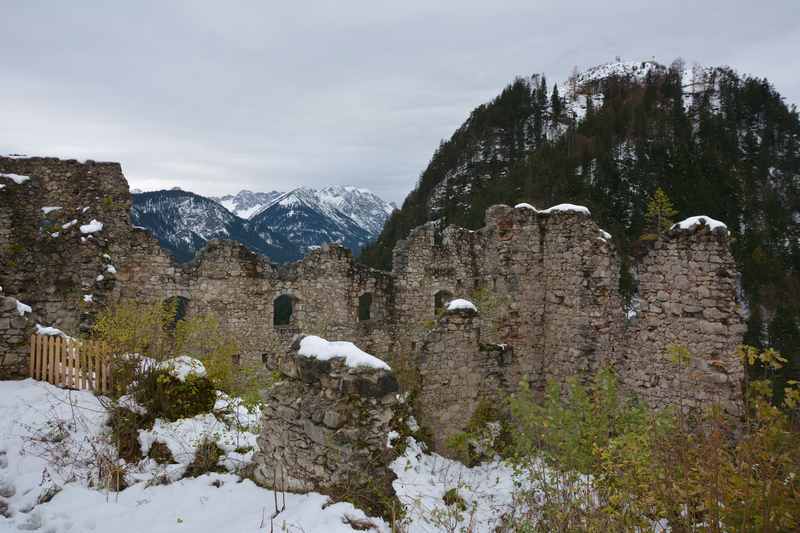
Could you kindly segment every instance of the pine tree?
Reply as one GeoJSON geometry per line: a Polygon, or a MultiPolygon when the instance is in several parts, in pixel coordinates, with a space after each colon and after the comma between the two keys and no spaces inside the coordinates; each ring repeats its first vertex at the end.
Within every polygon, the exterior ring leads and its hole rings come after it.
{"type": "Polygon", "coordinates": [[[552,114],[554,121],[558,121],[560,117],[561,109],[561,100],[559,95],[558,90],[557,84],[554,84],[551,99],[551,106],[552,114]]]}
{"type": "Polygon", "coordinates": [[[674,223],[672,219],[677,213],[666,193],[659,187],[650,199],[647,206],[645,217],[649,226],[655,233],[659,235],[669,230],[674,223]]]}

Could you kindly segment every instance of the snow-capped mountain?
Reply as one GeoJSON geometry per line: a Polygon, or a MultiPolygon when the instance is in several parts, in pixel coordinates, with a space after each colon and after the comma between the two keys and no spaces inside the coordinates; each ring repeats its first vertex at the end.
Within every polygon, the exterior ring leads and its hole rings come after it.
{"type": "Polygon", "coordinates": [[[336,205],[341,204],[348,205],[343,197],[335,194],[333,190],[326,189],[322,191],[306,188],[298,188],[283,195],[265,209],[253,217],[249,222],[251,229],[260,235],[267,231],[277,232],[302,249],[303,254],[311,247],[327,243],[338,242],[351,249],[355,254],[378,234],[363,226],[336,205]]]}
{"type": "Polygon", "coordinates": [[[275,261],[281,262],[296,259],[296,247],[280,235],[276,234],[264,227],[258,235],[252,232],[243,219],[234,215],[213,200],[190,192],[178,190],[163,190],[133,194],[131,217],[132,224],[143,227],[151,231],[163,247],[171,253],[178,261],[185,262],[191,260],[198,250],[202,249],[210,239],[226,239],[238,241],[255,251],[268,256],[275,261]]]}
{"type": "MultiPolygon", "coordinates": [[[[343,213],[370,233],[377,235],[381,230],[386,219],[396,208],[395,204],[386,201],[367,189],[348,186],[331,186],[317,190],[308,188],[301,188],[303,198],[323,211],[333,209],[343,213]]],[[[219,197],[210,197],[232,213],[244,219],[252,219],[288,193],[272,191],[266,193],[243,190],[233,195],[227,195],[219,197]]]]}
{"type": "Polygon", "coordinates": [[[331,186],[316,191],[316,195],[320,202],[340,211],[348,216],[359,225],[375,236],[380,232],[388,216],[397,208],[394,203],[385,201],[367,189],[345,186],[331,186]]]}
{"type": "Polygon", "coordinates": [[[242,190],[234,195],[227,195],[219,197],[211,197],[211,199],[219,203],[229,211],[239,217],[245,219],[249,219],[273,203],[279,197],[284,193],[278,191],[262,192],[254,192],[247,190],[242,190]]]}
{"type": "Polygon", "coordinates": [[[379,233],[386,219],[396,207],[367,190],[353,187],[336,186],[322,189],[299,188],[287,193],[272,192],[262,193],[243,190],[235,195],[210,198],[179,190],[159,191],[133,194],[132,220],[135,225],[146,227],[156,236],[162,245],[180,261],[189,261],[210,239],[229,239],[238,241],[277,262],[295,261],[302,258],[311,247],[333,242],[341,243],[356,254],[379,233]]]}

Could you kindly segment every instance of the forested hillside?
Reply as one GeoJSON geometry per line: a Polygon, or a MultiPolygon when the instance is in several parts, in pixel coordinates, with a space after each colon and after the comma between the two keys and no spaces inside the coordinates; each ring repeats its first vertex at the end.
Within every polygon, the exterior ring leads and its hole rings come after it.
{"type": "MultiPolygon", "coordinates": [[[[484,210],[491,204],[529,202],[540,208],[567,201],[588,206],[602,227],[611,232],[621,253],[630,259],[648,245],[647,204],[659,187],[665,191],[677,211],[676,219],[703,213],[727,223],[731,231],[734,252],[742,278],[748,322],[747,343],[760,347],[771,346],[792,358],[785,377],[800,372],[800,122],[796,108],[787,104],[767,80],[741,75],[729,68],[687,68],[678,60],[668,67],[651,62],[609,64],[573,75],[567,83],[554,87],[540,75],[514,81],[492,102],[478,107],[448,141],[442,142],[401,209],[391,216],[377,241],[362,252],[361,260],[375,267],[390,268],[392,247],[415,226],[431,220],[473,228],[482,226],[484,210]]],[[[635,294],[635,281],[626,259],[621,283],[627,295],[635,294]]]]}

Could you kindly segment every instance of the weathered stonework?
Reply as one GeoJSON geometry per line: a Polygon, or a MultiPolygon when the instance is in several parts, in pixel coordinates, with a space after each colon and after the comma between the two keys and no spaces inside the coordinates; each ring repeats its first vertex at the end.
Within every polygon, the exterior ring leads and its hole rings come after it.
{"type": "Polygon", "coordinates": [[[30,351],[29,336],[32,330],[30,313],[18,313],[18,303],[15,298],[5,297],[0,289],[0,338],[4,343],[3,349],[0,353],[0,378],[4,375],[24,375],[27,371],[27,359],[25,355],[30,351]]]}
{"type": "Polygon", "coordinates": [[[416,410],[420,424],[436,430],[432,435],[434,449],[444,450],[448,437],[466,426],[481,400],[487,400],[500,405],[504,396],[513,388],[509,381],[515,354],[509,345],[485,344],[481,342],[477,311],[462,309],[445,312],[437,324],[424,339],[422,346],[414,361],[414,365],[420,375],[419,389],[416,404],[421,407],[416,410]]]}
{"type": "Polygon", "coordinates": [[[389,497],[394,494],[391,485],[395,475],[387,468],[393,457],[387,442],[399,400],[399,387],[391,371],[369,367],[348,367],[343,357],[322,360],[297,354],[302,337],[298,336],[287,353],[267,357],[268,366],[281,374],[281,381],[269,389],[263,418],[264,428],[258,440],[259,450],[254,459],[254,476],[257,482],[271,488],[303,492],[314,490],[353,500],[363,494],[382,494],[389,497]]]}
{"type": "MultiPolygon", "coordinates": [[[[486,226],[476,231],[427,224],[412,231],[395,249],[392,272],[381,272],[355,263],[350,252],[337,245],[324,246],[295,263],[279,266],[233,242],[212,242],[190,265],[177,265],[146,231],[129,226],[130,196],[118,165],[50,159],[0,159],[0,171],[32,176],[29,182],[0,189],[0,282],[7,294],[33,306],[35,320],[75,335],[90,324],[94,312],[105,302],[129,299],[152,302],[184,297],[188,314],[213,313],[242,343],[242,358],[260,362],[262,355],[282,354],[296,333],[316,334],[331,340],[348,340],[395,363],[415,364],[424,387],[417,408],[434,433],[458,431],[471,414],[477,398],[501,396],[513,392],[522,380],[540,392],[548,379],[562,380],[572,375],[588,381],[602,366],[614,366],[624,386],[656,408],[679,401],[694,406],[719,398],[732,413],[741,397],[742,366],[733,353],[744,332],[735,289],[735,268],[726,233],[703,229],[676,231],[660,239],[637,263],[641,309],[637,318],[626,318],[618,286],[621,261],[613,244],[588,214],[573,211],[544,213],[523,207],[493,206],[486,213],[486,226]],[[83,225],[93,217],[107,224],[102,231],[83,241],[74,226],[55,238],[43,226],[51,218],[62,224],[77,217],[83,225]],[[475,301],[479,311],[476,316],[446,315],[440,322],[437,306],[453,296],[475,301]],[[663,354],[669,344],[682,344],[695,356],[687,367],[675,367],[663,354]],[[282,295],[293,301],[289,323],[274,325],[274,302],[282,295]],[[42,206],[64,206],[58,211],[43,215],[42,206]],[[84,293],[94,294],[94,304],[81,302],[84,293]],[[105,275],[109,261],[118,273],[105,275]],[[492,346],[505,346],[499,357],[492,346]],[[360,317],[359,303],[369,311],[360,317]]],[[[0,328],[0,343],[7,354],[16,351],[11,340],[19,334],[0,328]]]]}
{"type": "Polygon", "coordinates": [[[0,243],[0,283],[5,293],[31,306],[34,311],[24,326],[0,332],[0,341],[3,363],[0,367],[0,378],[20,375],[19,370],[27,367],[28,345],[16,342],[21,334],[27,340],[37,322],[76,334],[86,329],[89,323],[89,307],[84,301],[84,295],[92,294],[95,306],[102,305],[114,285],[114,274],[108,271],[108,266],[121,259],[123,250],[127,250],[131,228],[129,220],[130,196],[127,183],[117,163],[82,162],[49,158],[0,158],[0,172],[31,177],[20,185],[8,179],[0,178],[0,243]],[[103,222],[103,231],[83,236],[79,228],[94,219],[103,222]],[[47,207],[60,209],[42,210],[47,207]]]}
{"type": "Polygon", "coordinates": [[[637,317],[630,324],[624,336],[624,350],[618,360],[618,373],[627,387],[656,407],[681,404],[691,407],[699,407],[712,401],[720,402],[730,414],[739,415],[741,406],[739,400],[745,369],[734,353],[746,330],[735,301],[737,272],[734,260],[729,252],[727,230],[710,231],[705,225],[688,230],[674,230],[665,238],[654,243],[653,247],[638,263],[639,288],[641,307],[637,317]],[[687,364],[677,364],[662,356],[670,345],[688,347],[694,357],[687,364]]]}

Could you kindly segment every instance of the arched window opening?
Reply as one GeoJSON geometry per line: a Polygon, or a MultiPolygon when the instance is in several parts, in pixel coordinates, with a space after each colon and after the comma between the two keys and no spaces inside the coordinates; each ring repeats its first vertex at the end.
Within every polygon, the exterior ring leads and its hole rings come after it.
{"type": "Polygon", "coordinates": [[[290,325],[292,318],[294,312],[295,300],[289,295],[284,294],[277,297],[273,302],[273,324],[277,326],[290,325]]]}
{"type": "Polygon", "coordinates": [[[435,312],[437,315],[443,312],[447,304],[452,298],[452,293],[446,290],[441,290],[436,292],[434,296],[434,302],[435,312]]]}
{"type": "Polygon", "coordinates": [[[364,293],[359,297],[358,312],[358,321],[366,321],[371,319],[372,311],[372,302],[373,298],[371,293],[364,293]]]}

